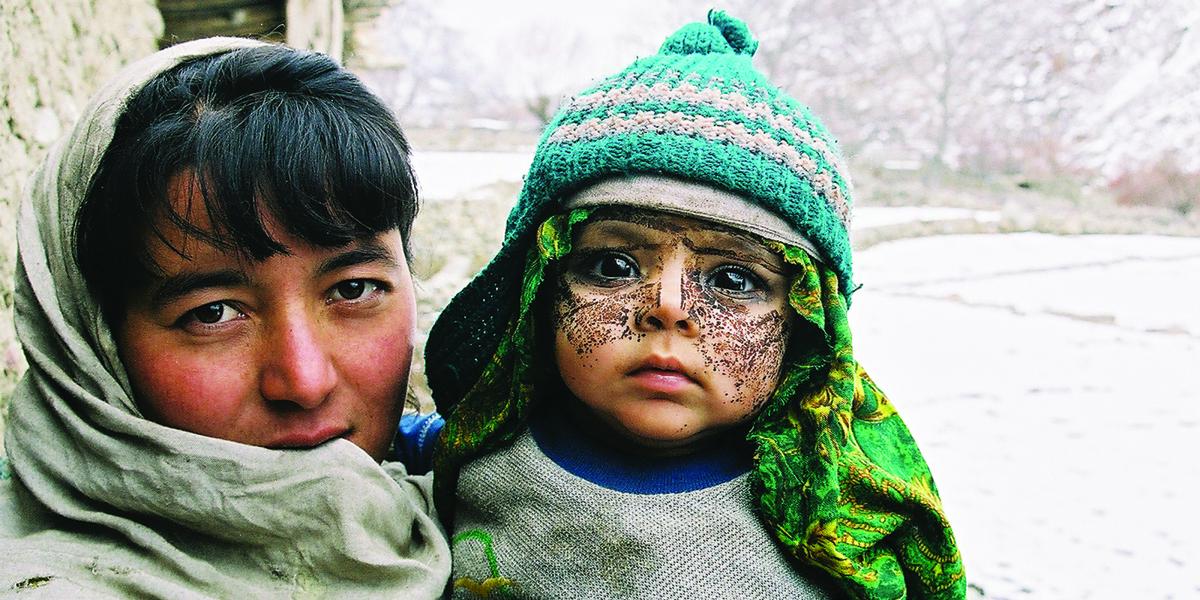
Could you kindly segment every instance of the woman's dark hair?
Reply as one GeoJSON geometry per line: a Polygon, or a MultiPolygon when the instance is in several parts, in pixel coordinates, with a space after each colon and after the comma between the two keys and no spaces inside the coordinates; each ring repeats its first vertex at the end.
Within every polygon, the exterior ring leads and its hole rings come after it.
{"type": "Polygon", "coordinates": [[[290,234],[316,246],[335,247],[398,227],[407,253],[410,227],[418,209],[416,181],[409,162],[409,146],[389,109],[352,74],[324,55],[277,46],[239,49],[186,62],[155,77],[131,99],[117,123],[114,137],[93,177],[75,223],[75,252],[84,277],[111,324],[121,320],[129,292],[144,284],[155,268],[146,244],[150,233],[167,242],[162,229],[172,227],[214,246],[258,261],[287,250],[265,230],[264,212],[290,234]],[[186,212],[172,206],[168,195],[173,176],[194,172],[212,230],[204,231],[186,219],[186,212]]]}

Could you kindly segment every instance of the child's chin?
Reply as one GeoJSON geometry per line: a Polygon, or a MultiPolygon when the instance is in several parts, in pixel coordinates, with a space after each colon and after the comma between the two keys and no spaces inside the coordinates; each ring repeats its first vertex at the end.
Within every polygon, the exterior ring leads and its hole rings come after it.
{"type": "Polygon", "coordinates": [[[689,452],[697,442],[699,437],[696,433],[686,426],[670,427],[664,427],[658,424],[652,426],[642,427],[625,427],[624,436],[631,445],[650,453],[673,454],[689,452]]]}

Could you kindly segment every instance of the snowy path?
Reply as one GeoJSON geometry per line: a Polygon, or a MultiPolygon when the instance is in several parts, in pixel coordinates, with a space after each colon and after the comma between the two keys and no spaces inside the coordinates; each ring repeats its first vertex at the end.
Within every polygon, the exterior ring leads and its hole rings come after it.
{"type": "Polygon", "coordinates": [[[1200,360],[1200,240],[1143,236],[1066,236],[1013,234],[931,237],[880,244],[856,256],[856,279],[864,284],[850,312],[859,358],[900,409],[930,462],[963,551],[970,581],[985,598],[1193,598],[1200,595],[1200,523],[1194,516],[1200,501],[1200,385],[1194,383],[1200,360]]]}

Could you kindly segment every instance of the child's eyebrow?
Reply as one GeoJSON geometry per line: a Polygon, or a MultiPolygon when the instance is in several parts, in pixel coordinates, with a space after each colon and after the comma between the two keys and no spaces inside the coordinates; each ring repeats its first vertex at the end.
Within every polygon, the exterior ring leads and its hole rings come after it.
{"type": "Polygon", "coordinates": [[[615,238],[623,240],[636,241],[645,241],[648,235],[646,230],[651,229],[644,225],[636,224],[627,221],[616,219],[601,218],[594,221],[586,231],[585,237],[597,237],[611,239],[615,238]]]}
{"type": "Polygon", "coordinates": [[[588,240],[582,241],[576,245],[582,249],[597,249],[628,252],[632,252],[640,250],[654,250],[663,246],[661,244],[645,242],[641,243],[635,242],[627,242],[623,240],[613,240],[602,239],[598,240],[588,240]]]}
{"type": "Polygon", "coordinates": [[[584,248],[601,247],[607,249],[627,251],[661,248],[662,243],[648,235],[642,229],[624,222],[613,220],[609,220],[595,222],[595,228],[586,233],[578,240],[577,245],[584,248]]]}
{"type": "Polygon", "coordinates": [[[151,296],[151,303],[156,306],[163,306],[180,298],[201,289],[212,288],[246,286],[249,282],[245,273],[232,269],[222,269],[222,270],[202,272],[183,272],[164,278],[155,288],[151,296]]]}
{"type": "Polygon", "coordinates": [[[317,270],[318,275],[325,275],[347,267],[374,262],[379,262],[389,267],[394,267],[398,266],[396,258],[388,248],[377,240],[372,239],[359,242],[359,247],[338,254],[323,261],[317,270]]]}

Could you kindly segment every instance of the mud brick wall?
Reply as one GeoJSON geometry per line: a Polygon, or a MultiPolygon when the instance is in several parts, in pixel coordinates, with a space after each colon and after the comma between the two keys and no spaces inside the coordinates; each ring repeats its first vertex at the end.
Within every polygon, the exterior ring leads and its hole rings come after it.
{"type": "Polygon", "coordinates": [[[153,0],[3,0],[0,4],[0,415],[25,364],[12,324],[12,283],[16,250],[15,217],[27,178],[40,162],[49,146],[69,129],[93,92],[122,65],[155,51],[163,22],[153,0]]]}

